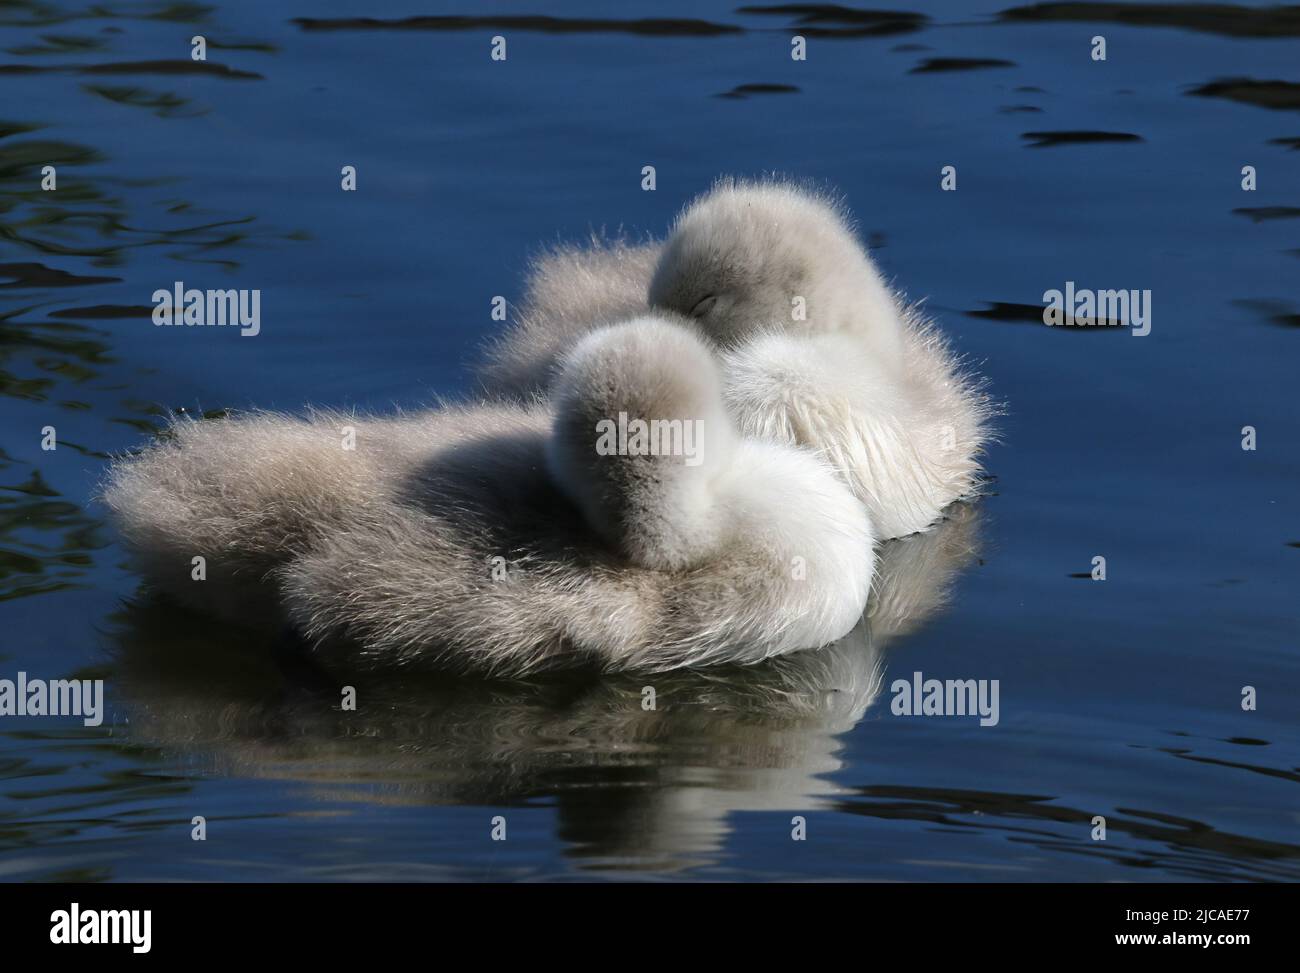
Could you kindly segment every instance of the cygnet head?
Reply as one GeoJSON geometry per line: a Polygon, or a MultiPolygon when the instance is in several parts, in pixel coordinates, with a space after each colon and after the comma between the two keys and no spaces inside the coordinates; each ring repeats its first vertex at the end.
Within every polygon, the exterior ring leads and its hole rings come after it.
{"type": "Polygon", "coordinates": [[[845,333],[860,335],[885,356],[897,355],[902,336],[899,309],[869,257],[856,239],[841,207],[828,198],[783,182],[726,182],[720,183],[688,206],[676,221],[653,276],[648,294],[651,305],[692,317],[706,336],[724,347],[732,347],[757,333],[774,331],[812,334],[845,333]]]}
{"type": "Polygon", "coordinates": [[[636,565],[663,570],[683,569],[707,560],[725,534],[726,507],[715,502],[716,480],[728,467],[736,436],[722,401],[720,377],[711,351],[684,320],[654,314],[590,331],[565,358],[553,387],[555,421],[546,459],[553,479],[581,510],[589,524],[636,565]]]}

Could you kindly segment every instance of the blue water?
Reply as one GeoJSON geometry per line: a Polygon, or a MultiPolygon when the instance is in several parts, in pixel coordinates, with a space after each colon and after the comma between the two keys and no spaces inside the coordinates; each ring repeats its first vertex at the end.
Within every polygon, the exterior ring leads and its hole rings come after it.
{"type": "Polygon", "coordinates": [[[1297,625],[1299,413],[1294,404],[1300,317],[1300,35],[1284,13],[1212,24],[1181,6],[1118,24],[1084,3],[1076,20],[999,18],[998,8],[922,2],[908,18],[799,20],[809,13],[740,11],[725,3],[378,5],[350,2],[84,5],[60,1],[0,4],[0,677],[104,678],[107,716],[99,729],[68,719],[0,717],[0,879],[567,879],[1246,880],[1300,878],[1300,629],[1297,625]],[[843,191],[884,272],[931,313],[1005,404],[988,497],[934,534],[890,546],[895,596],[842,645],[758,669],[657,678],[660,710],[643,712],[636,677],[491,684],[445,679],[362,679],[358,713],[339,712],[337,688],[273,650],[278,632],[248,634],[144,600],[93,494],[109,455],[141,445],[166,412],[322,405],[388,410],[465,392],[496,294],[517,301],[529,254],[598,227],[662,235],[677,209],[719,175],[774,171],[822,181],[843,191]],[[262,333],[153,327],[151,293],[174,283],[262,290],[262,333]],[[1151,334],[1035,325],[1046,289],[1079,287],[1151,289],[1151,334]],[[889,683],[913,674],[1000,681],[1000,722],[893,716],[889,683]],[[458,29],[307,29],[291,19],[464,14],[486,19],[458,29]],[[728,30],[636,32],[595,19],[694,18],[728,30]],[[1032,146],[1031,132],[1104,132],[1141,139],[1032,146]],[[191,36],[208,39],[208,62],[251,77],[188,71],[191,36]],[[937,57],[1012,62],[914,73],[937,57]],[[547,29],[493,19],[523,13],[560,18],[547,29]],[[357,166],[358,192],[339,191],[341,166],[357,166]],[[798,89],[717,97],[749,83],[798,89]],[[807,61],[788,56],[794,32],[808,35],[807,61]],[[958,191],[939,191],[943,165],[957,167],[958,191]],[[507,37],[507,61],[489,59],[492,35],[507,37]],[[57,191],[39,189],[44,164],[57,166],[57,191]],[[657,190],[641,191],[642,166],[656,166],[657,190]],[[1104,583],[1086,577],[1097,554],[1108,564],[1104,583]],[[207,818],[207,841],[191,841],[193,816],[207,818]],[[1107,38],[1107,60],[1089,57],[1094,35],[1107,38]],[[1257,168],[1258,190],[1242,191],[1244,165],[1257,168]],[[44,426],[57,428],[57,450],[40,449],[44,426]],[[1256,427],[1257,450],[1242,450],[1242,426],[1256,427]],[[1212,87],[1232,77],[1279,84],[1212,87]]]}

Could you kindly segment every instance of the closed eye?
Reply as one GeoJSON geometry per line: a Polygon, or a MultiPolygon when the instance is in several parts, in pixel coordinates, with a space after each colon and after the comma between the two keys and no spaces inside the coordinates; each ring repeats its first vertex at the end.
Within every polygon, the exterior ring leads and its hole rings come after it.
{"type": "Polygon", "coordinates": [[[717,300],[717,294],[709,295],[697,302],[690,312],[690,316],[697,318],[705,316],[713,307],[717,300]]]}

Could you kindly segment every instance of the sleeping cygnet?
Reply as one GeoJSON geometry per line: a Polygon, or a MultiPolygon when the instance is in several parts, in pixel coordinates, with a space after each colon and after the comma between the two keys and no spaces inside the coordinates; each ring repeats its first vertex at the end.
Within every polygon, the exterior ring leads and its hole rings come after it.
{"type": "Polygon", "coordinates": [[[774,441],[811,446],[827,458],[866,505],[881,538],[902,536],[930,527],[952,501],[974,494],[987,407],[979,392],[957,372],[940,338],[927,326],[907,312],[888,289],[836,205],[787,185],[723,185],[688,207],[676,223],[648,286],[650,304],[689,314],[722,351],[727,401],[743,433],[774,441]]]}
{"type": "Polygon", "coordinates": [[[598,327],[605,309],[623,311],[640,300],[690,317],[721,359],[725,403],[742,433],[759,439],[813,448],[835,468],[866,507],[881,540],[930,528],[950,503],[978,493],[979,455],[988,436],[989,403],[978,382],[965,374],[937,331],[891,292],[852,231],[843,207],[828,198],[779,180],[751,183],[727,180],[684,209],[664,245],[595,244],[587,250],[562,249],[536,262],[522,319],[490,352],[482,374],[491,391],[526,395],[549,382],[551,366],[584,328],[598,327]],[[595,310],[584,318],[573,313],[578,306],[595,310]]]}
{"type": "Polygon", "coordinates": [[[865,607],[874,565],[872,529],[864,509],[825,463],[802,448],[752,439],[736,429],[724,407],[715,356],[688,327],[664,314],[590,331],[564,358],[549,405],[483,405],[387,420],[348,420],[355,430],[355,450],[340,450],[336,415],[303,420],[274,416],[181,426],[181,435],[115,467],[104,495],[152,580],[193,604],[240,617],[241,594],[269,586],[282,612],[323,651],[377,664],[431,664],[508,676],[583,661],[607,670],[659,670],[727,662],[745,663],[834,641],[851,630],[865,607]],[[212,590],[189,575],[193,555],[207,556],[212,590]]]}

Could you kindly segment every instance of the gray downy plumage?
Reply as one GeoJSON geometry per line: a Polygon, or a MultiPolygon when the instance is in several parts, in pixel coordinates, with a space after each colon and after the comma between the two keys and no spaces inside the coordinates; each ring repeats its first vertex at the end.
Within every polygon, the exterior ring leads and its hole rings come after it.
{"type": "Polygon", "coordinates": [[[995,411],[981,381],[969,373],[924,314],[889,288],[856,237],[844,203],[833,196],[778,179],[751,181],[724,179],[683,210],[665,243],[592,240],[587,248],[564,247],[535,259],[522,309],[513,326],[489,347],[479,375],[490,394],[526,398],[550,387],[559,361],[581,333],[651,305],[688,316],[721,360],[725,401],[741,431],[756,438],[812,448],[833,466],[867,508],[880,539],[902,536],[931,527],[950,503],[979,494],[979,457],[990,436],[989,421],[995,411]]]}
{"type": "Polygon", "coordinates": [[[499,403],[448,407],[407,417],[372,419],[319,411],[304,418],[267,414],[205,422],[182,419],[155,445],[114,465],[102,494],[149,581],[184,603],[236,619],[286,616],[321,648],[374,664],[430,664],[508,675],[585,661],[607,670],[652,670],[759,659],[836,640],[852,628],[870,593],[874,541],[865,512],[825,463],[801,449],[743,437],[723,409],[714,355],[690,330],[665,317],[647,317],[588,333],[567,356],[552,405],[499,403]],[[701,463],[680,455],[597,455],[594,421],[620,413],[702,421],[709,430],[701,463]],[[206,558],[206,580],[193,580],[194,557],[206,558]],[[351,429],[355,448],[343,448],[351,429]]]}

